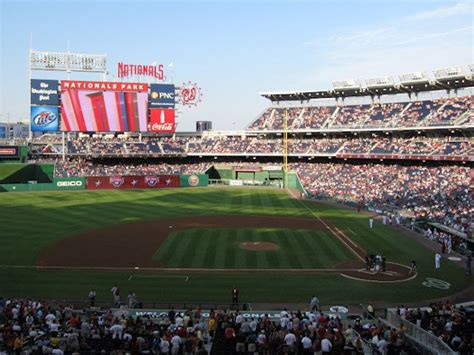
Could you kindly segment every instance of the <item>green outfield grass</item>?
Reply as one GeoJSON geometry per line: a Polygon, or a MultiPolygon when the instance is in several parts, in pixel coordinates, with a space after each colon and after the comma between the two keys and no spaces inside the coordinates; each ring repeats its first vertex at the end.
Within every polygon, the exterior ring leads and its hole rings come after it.
{"type": "Polygon", "coordinates": [[[250,268],[261,269],[309,269],[332,268],[338,263],[350,260],[355,260],[355,256],[336,238],[326,230],[298,230],[265,228],[253,229],[235,229],[218,228],[214,229],[190,229],[172,233],[156,253],[154,258],[166,267],[173,268],[246,269],[250,268]],[[267,242],[275,244],[280,249],[273,251],[255,251],[243,250],[238,245],[243,242],[267,242]]]}
{"type": "MultiPolygon", "coordinates": [[[[216,188],[210,187],[163,190],[5,193],[0,194],[0,296],[59,298],[84,299],[91,288],[95,288],[100,299],[110,300],[110,287],[115,283],[120,285],[124,294],[132,289],[143,300],[191,302],[229,302],[231,286],[238,285],[242,302],[308,302],[313,293],[317,293],[324,304],[340,303],[355,304],[369,302],[410,302],[446,296],[464,288],[472,281],[460,268],[443,258],[441,270],[434,270],[433,254],[400,232],[377,223],[372,231],[368,227],[368,216],[352,211],[289,198],[283,191],[264,189],[216,188]],[[34,266],[38,255],[48,246],[74,234],[108,225],[163,218],[203,215],[248,214],[298,216],[314,217],[313,213],[335,224],[353,240],[369,252],[384,253],[388,260],[406,264],[413,259],[417,259],[419,275],[415,280],[398,284],[384,284],[361,282],[347,279],[335,274],[295,274],[255,272],[213,273],[179,273],[109,272],[36,270],[34,266]],[[421,285],[427,276],[447,281],[452,285],[449,290],[427,288],[421,285]]],[[[196,255],[186,262],[197,264],[206,262],[196,247],[196,255]]],[[[335,248],[341,253],[333,258],[341,260],[352,256],[343,248],[335,248]]],[[[314,265],[333,265],[327,260],[313,260],[305,254],[314,265]]],[[[304,238],[305,231],[291,231],[298,238],[304,238]]],[[[253,263],[263,265],[271,259],[267,258],[253,263]]],[[[253,232],[259,239],[265,237],[265,233],[253,232]]],[[[192,256],[189,247],[182,251],[192,256]]],[[[171,238],[188,238],[183,234],[171,238]]],[[[179,262],[170,258],[166,263],[179,262]]],[[[231,232],[239,236],[239,230],[231,232]]],[[[282,235],[289,232],[280,229],[282,235]]]]}

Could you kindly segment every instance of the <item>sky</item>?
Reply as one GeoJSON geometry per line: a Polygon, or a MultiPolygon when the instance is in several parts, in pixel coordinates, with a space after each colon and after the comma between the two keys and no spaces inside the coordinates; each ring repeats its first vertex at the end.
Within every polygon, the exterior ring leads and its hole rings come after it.
{"type": "MultiPolygon", "coordinates": [[[[196,120],[211,120],[215,130],[242,130],[271,104],[258,92],[331,89],[334,80],[361,79],[415,72],[430,72],[434,69],[461,66],[468,73],[468,65],[474,63],[473,8],[471,1],[398,0],[331,0],[323,1],[295,0],[163,1],[85,0],[57,1],[0,0],[0,122],[29,121],[29,83],[28,50],[106,54],[109,73],[116,74],[118,62],[137,64],[161,63],[165,65],[165,75],[177,85],[191,80],[202,88],[203,101],[193,108],[183,108],[178,119],[178,131],[194,130],[196,120]]],[[[66,73],[34,72],[33,79],[66,79],[66,73]]],[[[85,76],[72,74],[71,79],[99,80],[98,74],[85,76]]]]}

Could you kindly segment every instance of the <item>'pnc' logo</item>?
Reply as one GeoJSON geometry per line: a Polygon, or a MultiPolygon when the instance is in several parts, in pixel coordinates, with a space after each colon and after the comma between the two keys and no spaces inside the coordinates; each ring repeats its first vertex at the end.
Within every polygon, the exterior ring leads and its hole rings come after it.
{"type": "Polygon", "coordinates": [[[58,181],[57,184],[58,187],[79,187],[83,185],[82,181],[58,181]]]}
{"type": "Polygon", "coordinates": [[[155,91],[151,92],[151,98],[154,99],[162,99],[173,100],[175,96],[175,94],[171,92],[160,92],[155,91]]]}

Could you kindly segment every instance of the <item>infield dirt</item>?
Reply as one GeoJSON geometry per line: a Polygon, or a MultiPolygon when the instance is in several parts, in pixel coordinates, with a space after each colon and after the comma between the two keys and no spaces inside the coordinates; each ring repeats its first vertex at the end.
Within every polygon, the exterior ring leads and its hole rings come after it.
{"type": "MultiPolygon", "coordinates": [[[[110,270],[131,269],[138,268],[171,271],[152,258],[154,254],[164,242],[171,232],[194,228],[273,228],[319,230],[330,228],[335,238],[339,239],[360,258],[365,257],[365,251],[360,247],[352,242],[340,231],[332,225],[324,225],[319,219],[292,217],[222,215],[224,216],[197,216],[185,218],[156,220],[133,223],[111,225],[101,229],[93,230],[66,238],[54,244],[45,250],[38,258],[36,264],[38,268],[77,269],[99,269],[110,270]]],[[[339,266],[335,269],[320,269],[316,270],[306,269],[283,270],[275,269],[256,270],[264,272],[333,272],[340,273],[352,278],[369,281],[401,281],[414,276],[408,274],[408,268],[402,265],[388,263],[387,271],[374,273],[365,271],[363,262],[356,260],[339,266]]],[[[260,250],[270,250],[265,247],[278,250],[279,246],[275,244],[268,246],[251,242],[252,245],[238,246],[245,249],[260,250]]],[[[246,271],[257,271],[246,269],[230,269],[225,271],[233,272],[246,271]]],[[[194,270],[186,268],[185,271],[206,271],[202,269],[194,270]]]]}

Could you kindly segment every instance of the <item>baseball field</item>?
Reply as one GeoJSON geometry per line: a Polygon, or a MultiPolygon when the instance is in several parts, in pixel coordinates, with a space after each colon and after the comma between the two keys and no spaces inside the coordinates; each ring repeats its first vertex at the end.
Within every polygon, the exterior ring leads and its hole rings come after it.
{"type": "Polygon", "coordinates": [[[95,289],[99,300],[111,300],[111,286],[117,283],[124,295],[133,290],[141,301],[230,303],[230,290],[235,284],[240,290],[240,302],[255,303],[307,303],[312,295],[317,293],[323,304],[402,303],[446,297],[467,288],[471,280],[461,268],[444,258],[441,269],[435,270],[433,254],[400,229],[384,226],[377,220],[373,229],[369,229],[367,214],[308,201],[294,199],[284,191],[264,188],[237,188],[210,187],[154,190],[4,193],[0,195],[0,296],[9,297],[72,299],[86,299],[89,291],[95,289]],[[384,254],[387,260],[385,272],[365,271],[364,257],[368,254],[384,254]],[[410,273],[408,266],[414,258],[419,268],[416,273],[410,273]]]}

